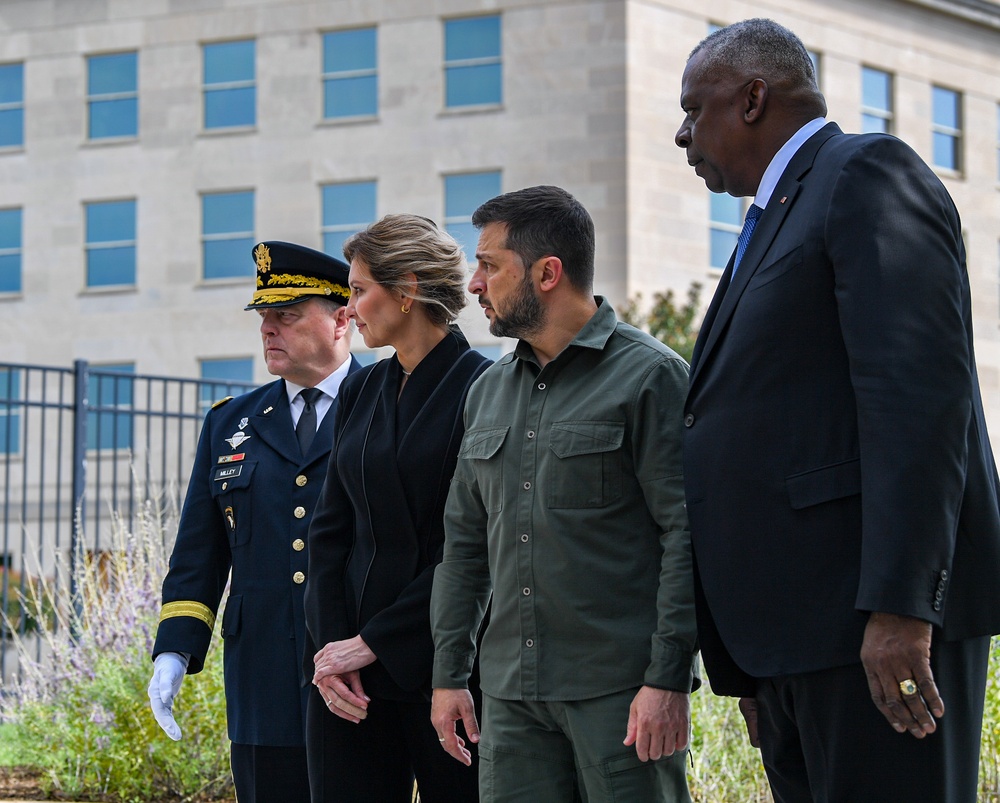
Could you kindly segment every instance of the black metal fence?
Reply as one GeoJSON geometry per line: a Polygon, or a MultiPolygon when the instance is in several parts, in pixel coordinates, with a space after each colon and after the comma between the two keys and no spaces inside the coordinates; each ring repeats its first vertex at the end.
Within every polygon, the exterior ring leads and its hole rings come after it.
{"type": "Polygon", "coordinates": [[[116,517],[130,527],[141,506],[151,502],[175,517],[186,488],[204,415],[212,401],[224,395],[243,393],[254,385],[226,380],[203,380],[143,375],[93,367],[84,361],[76,361],[72,368],[0,363],[0,605],[7,616],[0,624],[0,671],[6,679],[16,667],[17,655],[11,644],[12,634],[29,635],[35,624],[21,597],[32,582],[42,579],[56,601],[73,597],[74,562],[80,555],[98,555],[111,544],[110,531],[116,517]]]}

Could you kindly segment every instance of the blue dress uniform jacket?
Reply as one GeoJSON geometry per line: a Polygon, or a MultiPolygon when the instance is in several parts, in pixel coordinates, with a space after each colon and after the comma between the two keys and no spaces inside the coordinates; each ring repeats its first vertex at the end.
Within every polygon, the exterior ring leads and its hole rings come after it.
{"type": "MultiPolygon", "coordinates": [[[[232,569],[231,587],[222,620],[229,739],[238,744],[299,747],[304,744],[304,709],[308,688],[300,675],[305,641],[303,602],[307,566],[306,533],[325,478],[328,456],[332,445],[336,404],[327,412],[306,455],[300,454],[283,379],[212,408],[205,420],[168,573],[163,584],[163,610],[152,655],[168,651],[190,653],[189,674],[202,670],[219,605],[232,569]]],[[[352,357],[350,372],[361,367],[352,357]]]]}

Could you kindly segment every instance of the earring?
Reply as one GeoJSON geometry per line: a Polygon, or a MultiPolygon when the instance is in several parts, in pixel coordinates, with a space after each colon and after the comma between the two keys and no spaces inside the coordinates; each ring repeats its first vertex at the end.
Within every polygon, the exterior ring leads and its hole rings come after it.
{"type": "Polygon", "coordinates": [[[409,314],[410,308],[405,305],[404,305],[402,306],[401,307],[401,312],[405,314],[409,314]]]}

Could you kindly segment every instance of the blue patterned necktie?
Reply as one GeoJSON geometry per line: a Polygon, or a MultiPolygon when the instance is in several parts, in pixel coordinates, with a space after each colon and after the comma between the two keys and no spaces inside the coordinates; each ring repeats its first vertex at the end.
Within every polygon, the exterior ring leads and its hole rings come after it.
{"type": "Polygon", "coordinates": [[[758,219],[764,210],[755,204],[751,204],[747,211],[742,229],[738,237],[736,252],[732,274],[734,276],[755,229],[758,219]]]}
{"type": "Polygon", "coordinates": [[[317,428],[317,416],[315,405],[324,392],[317,388],[308,388],[303,390],[299,394],[304,403],[304,408],[299,418],[296,428],[296,433],[302,455],[305,456],[315,436],[317,428]]]}

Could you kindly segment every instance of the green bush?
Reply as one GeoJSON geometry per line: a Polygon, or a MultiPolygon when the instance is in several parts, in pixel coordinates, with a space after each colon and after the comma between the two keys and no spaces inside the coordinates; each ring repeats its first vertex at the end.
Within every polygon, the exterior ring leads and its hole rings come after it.
{"type": "MultiPolygon", "coordinates": [[[[772,803],[759,751],[750,746],[743,721],[735,699],[713,695],[707,684],[692,696],[692,721],[691,764],[688,775],[694,803],[772,803]]],[[[979,803],[1000,803],[1000,638],[995,638],[992,643],[981,745],[979,803]]]]}
{"type": "MultiPolygon", "coordinates": [[[[150,654],[160,606],[160,584],[168,563],[161,515],[148,504],[137,518],[137,534],[130,534],[116,521],[113,549],[96,560],[84,557],[76,561],[77,604],[58,610],[56,625],[43,631],[46,655],[37,663],[24,641],[18,640],[22,679],[13,688],[6,688],[0,704],[9,759],[44,770],[49,791],[87,800],[130,801],[209,799],[232,795],[220,649],[211,649],[204,672],[185,681],[174,708],[184,736],[175,743],[160,730],[149,709],[147,687],[152,670],[150,654]]],[[[48,590],[35,585],[25,603],[29,607],[50,596],[48,590]]]]}

